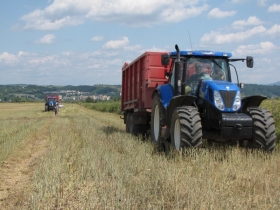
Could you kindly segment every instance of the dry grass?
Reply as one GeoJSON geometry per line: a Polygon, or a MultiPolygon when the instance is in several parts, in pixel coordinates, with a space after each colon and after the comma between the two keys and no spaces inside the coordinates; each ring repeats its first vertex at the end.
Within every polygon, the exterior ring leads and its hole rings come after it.
{"type": "MultiPolygon", "coordinates": [[[[155,153],[150,142],[126,134],[123,122],[118,115],[88,110],[78,105],[65,103],[58,116],[54,118],[53,113],[44,113],[42,104],[37,104],[38,108],[27,108],[20,112],[14,111],[21,108],[21,104],[0,114],[2,128],[6,131],[7,141],[15,135],[10,129],[16,130],[22,134],[21,147],[14,146],[14,152],[19,148],[24,152],[24,142],[28,139],[45,139],[47,148],[39,158],[34,159],[28,189],[17,200],[15,208],[20,209],[280,209],[280,153],[278,146],[273,155],[259,151],[249,152],[239,148],[205,148],[198,150],[191,150],[167,156],[163,154],[155,153]],[[19,123],[20,129],[15,124],[12,128],[13,120],[20,122],[29,122],[28,126],[24,128],[23,123],[19,123]],[[41,137],[39,131],[32,135],[32,130],[37,131],[40,127],[44,130],[41,137]],[[14,117],[8,118],[9,113],[14,113],[14,117]],[[44,124],[46,120],[51,122],[48,126],[44,124]]],[[[9,158],[13,153],[9,153],[9,158]]]]}

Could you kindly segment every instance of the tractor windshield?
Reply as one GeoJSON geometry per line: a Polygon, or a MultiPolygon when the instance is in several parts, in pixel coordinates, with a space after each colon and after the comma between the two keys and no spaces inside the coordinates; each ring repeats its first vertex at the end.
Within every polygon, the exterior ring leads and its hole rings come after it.
{"type": "Polygon", "coordinates": [[[186,81],[187,83],[193,81],[199,81],[200,79],[207,80],[223,80],[228,81],[227,60],[222,58],[201,58],[194,57],[187,59],[186,64],[187,68],[186,69],[186,81]]]}
{"type": "Polygon", "coordinates": [[[200,80],[216,80],[229,81],[228,68],[228,63],[226,59],[222,58],[216,58],[210,57],[212,58],[190,57],[192,58],[187,58],[185,65],[184,63],[185,74],[185,78],[181,78],[184,82],[183,83],[187,89],[185,89],[185,93],[193,95],[195,95],[197,87],[197,83],[198,84],[200,80]]]}
{"type": "Polygon", "coordinates": [[[48,102],[51,101],[56,101],[56,98],[48,98],[47,100],[48,102]]]}

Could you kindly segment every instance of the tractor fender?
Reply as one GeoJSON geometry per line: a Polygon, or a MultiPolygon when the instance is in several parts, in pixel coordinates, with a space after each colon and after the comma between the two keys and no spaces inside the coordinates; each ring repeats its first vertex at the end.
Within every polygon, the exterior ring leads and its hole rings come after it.
{"type": "Polygon", "coordinates": [[[260,105],[262,101],[267,99],[267,97],[261,96],[248,96],[250,97],[246,97],[242,99],[242,106],[240,110],[242,113],[246,113],[247,112],[247,108],[254,107],[259,107],[259,105],[260,105]]]}
{"type": "Polygon", "coordinates": [[[197,98],[197,97],[189,95],[183,95],[179,96],[176,96],[172,98],[170,102],[168,107],[167,108],[167,122],[166,122],[168,127],[170,127],[171,121],[172,116],[174,111],[177,107],[186,106],[195,106],[195,101],[197,98]]]}
{"type": "Polygon", "coordinates": [[[160,96],[161,102],[165,108],[169,105],[169,104],[174,95],[173,88],[170,84],[164,84],[159,86],[153,91],[152,98],[154,98],[154,95],[157,94],[160,96]]]}

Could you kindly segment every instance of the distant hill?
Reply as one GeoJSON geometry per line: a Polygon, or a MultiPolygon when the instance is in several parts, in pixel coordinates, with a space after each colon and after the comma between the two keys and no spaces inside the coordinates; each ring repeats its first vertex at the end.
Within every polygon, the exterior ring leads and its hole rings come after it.
{"type": "Polygon", "coordinates": [[[267,85],[249,84],[245,84],[244,89],[241,90],[242,94],[245,96],[260,95],[265,96],[269,98],[279,98],[280,96],[280,85],[267,85]]]}
{"type": "Polygon", "coordinates": [[[65,86],[54,86],[52,85],[46,86],[15,84],[17,85],[0,85],[0,97],[1,101],[7,101],[11,100],[15,97],[23,97],[28,98],[31,100],[43,100],[47,94],[59,94],[63,96],[67,95],[66,91],[72,91],[75,96],[75,91],[81,95],[104,95],[109,96],[112,98],[119,98],[121,90],[121,85],[102,85],[104,84],[89,86],[90,85],[72,86],[71,85],[65,86]]]}
{"type": "MultiPolygon", "coordinates": [[[[33,100],[37,101],[39,100],[43,100],[47,94],[58,93],[63,96],[67,95],[66,91],[72,91],[72,95],[78,94],[86,96],[91,95],[104,95],[109,96],[112,98],[120,98],[121,85],[102,85],[104,84],[89,86],[90,85],[70,86],[72,85],[64,86],[51,86],[53,85],[46,86],[30,85],[19,84],[15,85],[0,85],[0,101],[9,101],[16,97],[21,97],[25,98],[29,100],[33,100]]],[[[271,85],[246,84],[245,83],[244,89],[241,90],[242,96],[246,96],[259,95],[265,96],[269,98],[280,98],[280,81],[271,85]]]]}
{"type": "Polygon", "coordinates": [[[280,81],[279,81],[277,82],[276,82],[270,85],[279,85],[280,87],[280,81]]]}

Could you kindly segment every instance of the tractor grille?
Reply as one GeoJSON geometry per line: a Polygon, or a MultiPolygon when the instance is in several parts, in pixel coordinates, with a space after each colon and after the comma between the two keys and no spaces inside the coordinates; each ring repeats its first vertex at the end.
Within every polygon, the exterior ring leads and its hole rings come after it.
{"type": "Polygon", "coordinates": [[[234,98],[235,100],[236,91],[223,91],[221,90],[220,92],[225,104],[226,109],[227,108],[231,108],[233,104],[234,98]]]}

